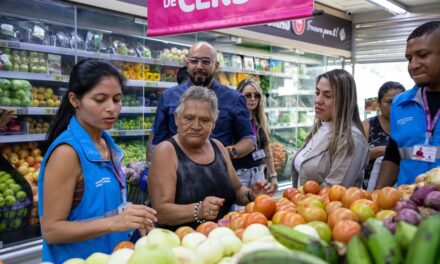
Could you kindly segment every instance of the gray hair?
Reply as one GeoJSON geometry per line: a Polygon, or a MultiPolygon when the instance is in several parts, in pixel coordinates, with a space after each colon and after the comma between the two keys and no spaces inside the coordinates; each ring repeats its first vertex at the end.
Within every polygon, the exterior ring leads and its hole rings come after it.
{"type": "Polygon", "coordinates": [[[216,121],[218,117],[219,113],[218,106],[218,100],[216,94],[211,89],[199,86],[193,86],[184,92],[184,93],[180,98],[178,107],[176,108],[176,112],[177,114],[181,114],[184,110],[184,103],[190,100],[200,101],[207,102],[210,104],[211,110],[211,117],[216,121]]]}

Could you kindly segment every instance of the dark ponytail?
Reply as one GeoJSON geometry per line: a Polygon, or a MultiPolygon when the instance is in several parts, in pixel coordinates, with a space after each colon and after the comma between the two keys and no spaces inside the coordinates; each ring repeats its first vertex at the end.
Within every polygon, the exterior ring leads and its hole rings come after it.
{"type": "Polygon", "coordinates": [[[66,130],[71,119],[75,112],[74,108],[69,101],[69,93],[71,92],[75,94],[79,100],[88,92],[94,88],[99,83],[103,77],[107,77],[111,76],[116,78],[120,84],[123,91],[125,87],[125,79],[115,67],[107,61],[95,59],[85,59],[80,61],[74,66],[70,75],[67,92],[63,97],[59,108],[52,121],[51,126],[47,134],[45,143],[43,148],[45,152],[50,145],[60,134],[66,130]]]}

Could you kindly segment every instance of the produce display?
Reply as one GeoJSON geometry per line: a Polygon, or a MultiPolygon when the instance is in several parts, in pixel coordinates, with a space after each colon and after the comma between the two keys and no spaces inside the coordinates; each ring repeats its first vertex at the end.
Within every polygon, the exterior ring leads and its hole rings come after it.
{"type": "Polygon", "coordinates": [[[31,90],[32,102],[32,106],[35,107],[59,107],[61,103],[61,99],[60,95],[55,95],[54,92],[53,88],[47,87],[32,87],[31,90]]]}
{"type": "Polygon", "coordinates": [[[118,146],[123,149],[124,153],[123,163],[126,164],[133,162],[146,160],[145,159],[146,155],[146,144],[140,140],[129,140],[129,141],[118,143],[118,146]]]}
{"type": "Polygon", "coordinates": [[[127,62],[117,61],[113,61],[113,63],[117,68],[121,69],[123,74],[125,78],[135,80],[158,81],[162,80],[161,79],[160,71],[161,73],[161,67],[157,65],[153,65],[138,63],[127,62]]]}
{"type": "Polygon", "coordinates": [[[32,105],[31,97],[31,84],[26,80],[13,79],[11,80],[0,78],[0,106],[6,106],[27,107],[32,105]]]}
{"type": "Polygon", "coordinates": [[[29,134],[36,134],[47,133],[50,127],[50,119],[46,118],[36,118],[28,116],[24,118],[24,121],[28,123],[29,125],[29,134]]]}
{"type": "Polygon", "coordinates": [[[188,49],[184,48],[185,49],[180,49],[176,47],[172,47],[171,49],[166,48],[165,50],[164,48],[160,54],[160,59],[163,60],[181,62],[183,62],[185,58],[188,54],[188,49]]]}
{"type": "Polygon", "coordinates": [[[283,171],[286,164],[286,161],[287,157],[282,145],[283,144],[277,143],[279,142],[275,142],[271,144],[270,145],[270,146],[272,153],[274,164],[275,170],[279,176],[280,175],[281,175],[283,171]]]}
{"type": "Polygon", "coordinates": [[[150,115],[146,116],[139,116],[131,118],[125,117],[119,118],[117,122],[115,124],[113,128],[113,129],[118,130],[128,130],[147,129],[151,129],[154,118],[154,116],[150,115]]]}
{"type": "MultiPolygon", "coordinates": [[[[199,225],[195,230],[188,226],[182,226],[174,232],[165,229],[155,228],[135,243],[124,241],[117,245],[112,254],[95,253],[85,260],[77,259],[75,263],[168,263],[198,263],[205,264],[218,263],[222,264],[229,263],[249,264],[262,263],[417,263],[437,264],[440,257],[440,195],[440,188],[428,184],[439,180],[438,176],[432,176],[426,182],[394,188],[388,187],[370,193],[355,187],[347,188],[337,185],[322,189],[315,181],[309,181],[299,188],[289,188],[285,190],[282,197],[276,200],[266,195],[260,195],[243,209],[229,213],[217,223],[209,221],[199,225]],[[431,213],[418,216],[416,222],[413,214],[406,210],[413,210],[415,214],[429,208],[431,213]],[[390,227],[390,221],[394,222],[394,229],[390,227]]],[[[431,175],[438,172],[431,171],[426,174],[431,175]]]]}

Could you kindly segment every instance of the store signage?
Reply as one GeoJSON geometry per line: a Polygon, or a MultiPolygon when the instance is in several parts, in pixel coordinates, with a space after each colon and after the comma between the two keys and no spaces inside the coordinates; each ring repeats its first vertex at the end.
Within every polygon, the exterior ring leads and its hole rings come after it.
{"type": "Polygon", "coordinates": [[[329,15],[323,15],[305,19],[300,19],[249,27],[244,29],[252,31],[301,41],[345,50],[351,50],[352,22],[341,18],[329,15]]]}
{"type": "Polygon", "coordinates": [[[311,17],[313,10],[313,0],[219,0],[150,0],[148,3],[148,28],[147,35],[152,36],[167,35],[233,27],[253,25],[299,18],[311,17]]]}

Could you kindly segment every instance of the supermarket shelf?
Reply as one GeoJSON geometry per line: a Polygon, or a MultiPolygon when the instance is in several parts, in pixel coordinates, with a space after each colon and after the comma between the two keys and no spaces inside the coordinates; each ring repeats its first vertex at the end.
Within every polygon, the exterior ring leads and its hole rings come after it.
{"type": "Polygon", "coordinates": [[[21,79],[32,80],[47,81],[64,82],[68,82],[70,76],[64,75],[45,74],[39,73],[20,72],[10,71],[0,71],[0,77],[4,78],[21,79]]]}
{"type": "MultiPolygon", "coordinates": [[[[55,115],[58,109],[57,107],[6,107],[9,109],[14,109],[17,115],[55,115]]],[[[121,113],[124,114],[142,114],[155,113],[157,108],[158,107],[144,107],[138,106],[140,107],[123,107],[121,113]]]]}
{"type": "Polygon", "coordinates": [[[127,61],[128,62],[142,63],[159,65],[175,67],[179,67],[184,66],[182,62],[171,61],[167,61],[155,59],[138,57],[132,56],[127,56],[115,54],[102,53],[93,51],[78,50],[67,48],[49,46],[30,43],[26,43],[14,41],[10,41],[0,40],[0,47],[7,47],[16,49],[20,49],[32,51],[42,52],[55,54],[95,58],[107,60],[127,61]]]}
{"type": "Polygon", "coordinates": [[[45,140],[46,134],[27,134],[23,135],[10,135],[0,136],[0,143],[15,143],[20,142],[37,141],[41,141],[45,140]]]}
{"type": "MultiPolygon", "coordinates": [[[[46,134],[27,134],[23,135],[8,135],[0,136],[0,143],[15,143],[20,142],[37,141],[41,141],[45,140],[46,134]]],[[[149,135],[152,130],[150,129],[141,129],[137,130],[110,130],[108,131],[111,135],[115,137],[130,136],[142,136],[149,135]]]]}
{"type": "Polygon", "coordinates": [[[149,135],[152,130],[153,129],[139,129],[137,130],[109,130],[110,135],[115,137],[130,136],[142,136],[149,135]]]}
{"type": "MultiPolygon", "coordinates": [[[[34,73],[24,72],[4,71],[0,71],[0,77],[4,78],[19,79],[33,80],[44,81],[67,82],[69,81],[69,76],[65,75],[56,75],[50,74],[34,73]]],[[[177,85],[177,83],[173,82],[150,81],[138,80],[127,80],[127,86],[136,87],[140,87],[165,88],[169,88],[177,85]]]]}
{"type": "Polygon", "coordinates": [[[225,67],[219,67],[219,72],[225,72],[244,73],[256,75],[265,75],[277,77],[288,78],[292,78],[292,75],[283,73],[278,73],[266,71],[251,70],[245,69],[241,69],[225,67]]]}

